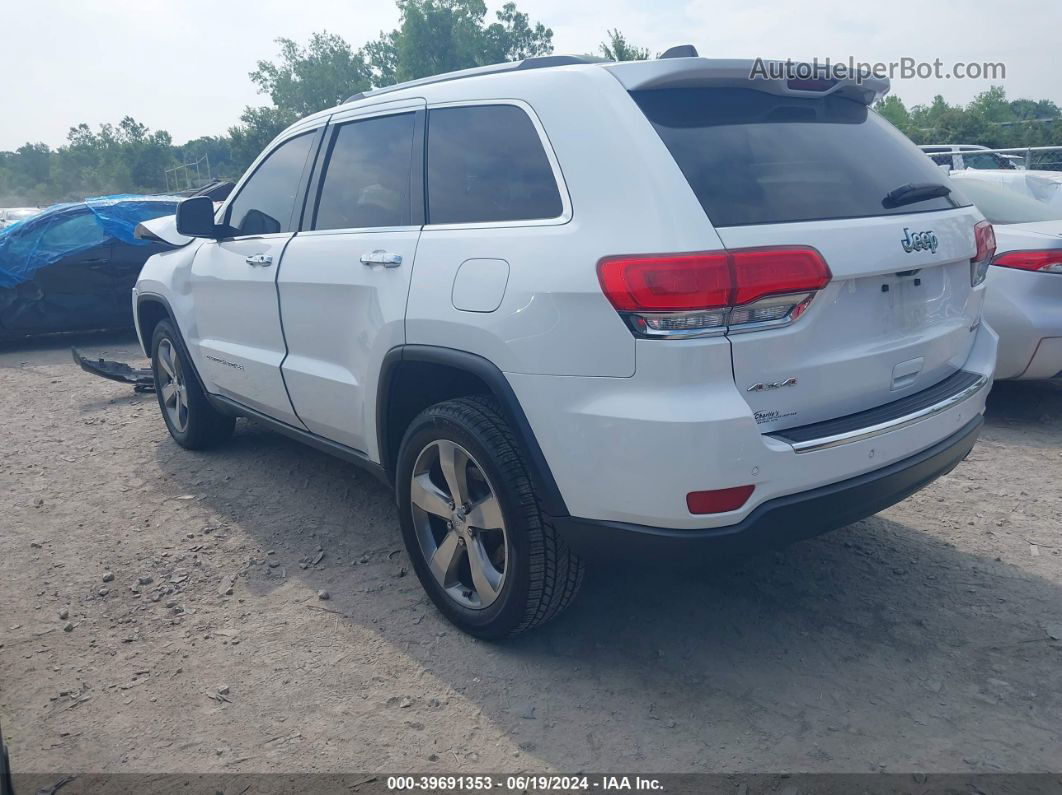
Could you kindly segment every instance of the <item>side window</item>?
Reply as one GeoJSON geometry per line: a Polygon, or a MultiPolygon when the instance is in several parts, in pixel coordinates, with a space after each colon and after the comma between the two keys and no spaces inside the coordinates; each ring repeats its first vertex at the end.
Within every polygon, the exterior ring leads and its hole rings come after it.
{"type": "Polygon", "coordinates": [[[427,157],[428,220],[432,224],[495,222],[554,218],[562,214],[562,202],[554,176],[538,134],[527,114],[517,106],[501,104],[433,109],[429,111],[427,157]]]}
{"type": "Polygon", "coordinates": [[[317,133],[309,132],[289,140],[273,151],[261,164],[244,185],[228,209],[228,224],[238,230],[238,235],[258,235],[292,231],[291,220],[304,167],[317,133]]]}
{"type": "Polygon", "coordinates": [[[69,217],[51,225],[42,234],[40,242],[43,247],[58,250],[82,248],[97,245],[105,241],[106,237],[101,226],[93,212],[86,210],[85,212],[69,217]]]}
{"type": "Polygon", "coordinates": [[[414,113],[372,118],[341,125],[335,134],[320,193],[313,229],[320,230],[377,227],[406,226],[411,224],[410,181],[411,177],[414,113]]]}

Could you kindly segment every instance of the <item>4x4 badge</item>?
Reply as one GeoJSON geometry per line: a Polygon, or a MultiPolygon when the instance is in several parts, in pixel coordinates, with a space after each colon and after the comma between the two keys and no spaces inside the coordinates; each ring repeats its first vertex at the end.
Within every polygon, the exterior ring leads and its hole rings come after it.
{"type": "Polygon", "coordinates": [[[912,233],[906,226],[904,229],[905,236],[901,241],[904,251],[908,253],[921,250],[928,250],[932,253],[935,253],[939,245],[937,235],[931,230],[912,233]]]}
{"type": "Polygon", "coordinates": [[[756,383],[747,388],[747,392],[758,392],[772,390],[797,385],[798,382],[796,377],[791,377],[781,381],[766,383],[756,383]]]}

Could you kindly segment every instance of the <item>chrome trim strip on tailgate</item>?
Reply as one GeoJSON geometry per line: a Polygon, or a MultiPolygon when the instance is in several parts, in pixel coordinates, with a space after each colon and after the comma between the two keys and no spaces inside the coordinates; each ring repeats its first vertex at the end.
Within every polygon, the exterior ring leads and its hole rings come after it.
{"type": "Polygon", "coordinates": [[[910,413],[887,421],[841,433],[800,441],[793,441],[771,435],[776,439],[790,445],[798,454],[817,451],[860,441],[904,428],[922,421],[942,412],[950,409],[971,398],[982,390],[990,381],[988,376],[981,375],[976,381],[952,395],[934,404],[910,413]]]}

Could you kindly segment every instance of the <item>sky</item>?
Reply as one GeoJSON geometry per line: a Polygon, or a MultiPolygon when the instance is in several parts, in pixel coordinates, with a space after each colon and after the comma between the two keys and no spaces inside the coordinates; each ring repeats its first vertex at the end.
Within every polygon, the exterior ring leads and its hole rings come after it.
{"type": "MultiPolygon", "coordinates": [[[[304,43],[315,30],[340,34],[356,47],[397,25],[398,10],[390,0],[296,0],[28,0],[7,8],[0,26],[0,93],[5,111],[0,118],[0,150],[11,150],[28,141],[63,145],[69,127],[84,122],[93,127],[130,115],[153,129],[168,129],[177,144],[202,135],[225,133],[247,105],[268,104],[247,76],[258,60],[276,56],[275,37],[284,36],[304,43]]],[[[875,62],[942,60],[946,71],[956,62],[1002,62],[1007,67],[1005,80],[893,79],[893,91],[909,105],[930,101],[939,92],[951,103],[966,102],[993,83],[1003,85],[1010,98],[1049,98],[1062,105],[1062,72],[1058,56],[1062,6],[1057,0],[1014,0],[1004,5],[988,0],[966,0],[960,4],[906,0],[885,4],[827,0],[783,4],[758,0],[607,0],[517,0],[518,8],[554,30],[555,53],[594,52],[609,28],[619,28],[631,42],[657,52],[675,44],[694,43],[702,56],[848,60],[875,62]]],[[[502,2],[488,0],[488,20],[502,2]]]]}

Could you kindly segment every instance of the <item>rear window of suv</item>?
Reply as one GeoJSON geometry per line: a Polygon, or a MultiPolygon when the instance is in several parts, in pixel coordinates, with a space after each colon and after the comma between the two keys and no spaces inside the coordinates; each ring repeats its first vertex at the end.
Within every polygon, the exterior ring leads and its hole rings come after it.
{"type": "Polygon", "coordinates": [[[943,176],[939,168],[899,131],[861,103],[841,97],[803,98],[784,97],[746,89],[684,88],[632,92],[632,96],[672,154],[714,226],[728,226],[863,217],[948,209],[961,205],[951,196],[890,208],[883,206],[883,198],[891,191],[908,183],[941,183],[943,176]]]}
{"type": "Polygon", "coordinates": [[[491,104],[487,105],[437,108],[430,110],[428,120],[427,166],[428,214],[430,224],[494,223],[556,218],[562,214],[563,206],[553,172],[538,134],[526,112],[513,105],[491,104]]]}

